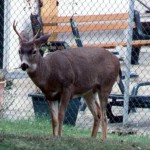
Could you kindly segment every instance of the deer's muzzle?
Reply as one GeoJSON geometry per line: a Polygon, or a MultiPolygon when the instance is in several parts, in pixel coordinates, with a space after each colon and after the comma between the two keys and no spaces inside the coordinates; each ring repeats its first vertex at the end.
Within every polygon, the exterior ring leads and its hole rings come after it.
{"type": "Polygon", "coordinates": [[[29,68],[29,65],[25,63],[22,63],[21,65],[21,69],[24,71],[27,71],[25,70],[29,68]]]}

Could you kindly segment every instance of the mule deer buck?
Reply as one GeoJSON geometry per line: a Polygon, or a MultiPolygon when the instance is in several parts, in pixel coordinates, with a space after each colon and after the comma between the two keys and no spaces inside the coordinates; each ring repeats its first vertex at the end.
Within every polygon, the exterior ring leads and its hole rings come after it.
{"type": "Polygon", "coordinates": [[[119,75],[120,65],[118,58],[108,51],[103,48],[93,48],[95,47],[87,48],[69,48],[65,50],[60,51],[56,51],[48,54],[44,57],[42,57],[39,51],[39,48],[41,44],[47,41],[50,35],[45,35],[37,39],[38,32],[34,37],[32,41],[29,41],[22,36],[16,29],[16,22],[14,21],[13,27],[15,32],[19,37],[20,42],[20,46],[19,53],[21,61],[21,66],[22,70],[26,71],[31,79],[41,90],[44,94],[49,104],[52,121],[53,136],[57,136],[55,135],[62,136],[62,127],[64,116],[64,114],[70,99],[76,96],[83,96],[86,102],[89,109],[94,117],[94,121],[91,136],[96,138],[101,118],[102,120],[102,140],[106,139],[107,135],[107,123],[106,108],[108,100],[108,97],[116,80],[118,75],[119,75]],[[95,94],[98,94],[100,101],[100,106],[95,98],[95,94]],[[57,106],[56,99],[60,101],[57,106]],[[58,123],[58,128],[56,127],[58,123]]]}

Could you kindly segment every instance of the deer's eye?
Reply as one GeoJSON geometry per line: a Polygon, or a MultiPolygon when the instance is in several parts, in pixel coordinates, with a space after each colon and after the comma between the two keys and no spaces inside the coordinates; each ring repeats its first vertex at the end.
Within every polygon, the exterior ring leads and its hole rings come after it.
{"type": "Polygon", "coordinates": [[[37,51],[35,50],[31,53],[34,55],[35,55],[37,51]]]}

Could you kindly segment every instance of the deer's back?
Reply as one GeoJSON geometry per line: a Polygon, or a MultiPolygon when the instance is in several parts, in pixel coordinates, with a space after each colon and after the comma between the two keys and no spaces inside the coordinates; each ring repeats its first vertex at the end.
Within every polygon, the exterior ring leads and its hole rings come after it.
{"type": "Polygon", "coordinates": [[[84,72],[84,74],[86,73],[90,73],[94,75],[94,71],[96,75],[102,72],[105,73],[103,72],[107,73],[105,74],[106,76],[108,71],[108,73],[116,71],[115,69],[119,69],[120,67],[119,59],[110,52],[102,48],[76,48],[74,49],[69,49],[62,51],[62,54],[65,55],[66,59],[68,59],[71,63],[72,67],[73,67],[75,72],[84,72]]]}
{"type": "Polygon", "coordinates": [[[102,48],[77,48],[75,49],[70,49],[62,51],[62,55],[65,55],[65,58],[68,59],[71,64],[73,71],[75,75],[75,84],[79,86],[83,86],[91,88],[89,86],[93,87],[97,85],[106,85],[115,81],[118,75],[120,67],[119,59],[110,52],[102,48]]]}
{"type": "MultiPolygon", "coordinates": [[[[59,81],[60,84],[65,84],[65,86],[67,86],[71,84],[73,84],[75,88],[75,93],[79,94],[89,90],[90,89],[92,89],[97,86],[103,86],[107,87],[113,83],[116,79],[119,73],[119,69],[120,67],[118,58],[108,51],[104,49],[98,48],[79,48],[75,49],[69,49],[61,51],[57,51],[48,55],[45,59],[47,60],[47,66],[48,64],[50,68],[53,68],[53,75],[51,75],[52,80],[55,81],[55,77],[57,82],[59,81]]],[[[57,85],[54,82],[53,86],[57,85]]]]}

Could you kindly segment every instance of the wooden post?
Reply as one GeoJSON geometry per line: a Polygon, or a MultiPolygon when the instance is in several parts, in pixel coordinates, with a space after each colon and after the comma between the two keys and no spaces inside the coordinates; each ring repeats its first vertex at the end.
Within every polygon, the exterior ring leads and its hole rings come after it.
{"type": "MultiPolygon", "coordinates": [[[[50,20],[52,21],[54,17],[57,17],[58,15],[58,11],[57,0],[43,0],[43,5],[41,9],[41,15],[43,22],[44,23],[46,19],[50,20]]],[[[49,28],[49,33],[51,33],[51,36],[49,40],[52,41],[56,41],[57,39],[57,33],[52,33],[56,31],[53,30],[53,26],[48,26],[48,27],[45,25],[44,24],[43,29],[45,34],[45,29],[47,28],[49,28]]]]}

